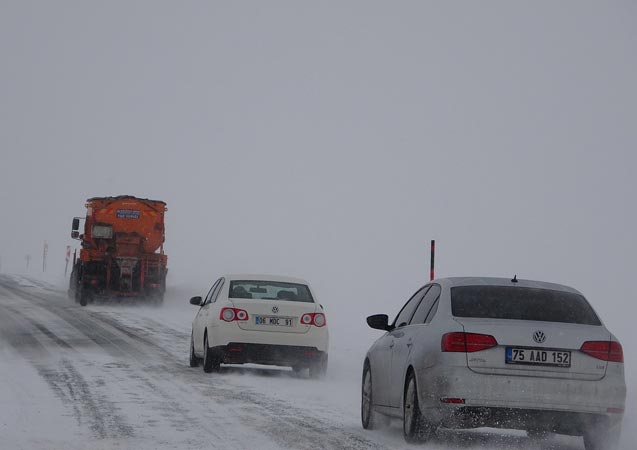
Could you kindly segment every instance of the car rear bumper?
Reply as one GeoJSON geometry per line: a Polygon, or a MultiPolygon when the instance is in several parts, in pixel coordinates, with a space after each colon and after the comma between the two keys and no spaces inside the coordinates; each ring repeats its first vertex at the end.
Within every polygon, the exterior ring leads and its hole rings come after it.
{"type": "Polygon", "coordinates": [[[319,362],[325,357],[326,353],[314,347],[260,344],[232,342],[226,345],[213,347],[213,351],[217,353],[220,357],[222,362],[226,364],[242,364],[247,363],[283,366],[306,367],[319,362]]]}
{"type": "Polygon", "coordinates": [[[328,352],[329,335],[326,327],[319,328],[315,327],[311,327],[310,331],[303,333],[260,331],[242,330],[235,322],[229,323],[222,322],[215,326],[208,329],[210,342],[210,346],[224,346],[231,343],[260,344],[272,346],[283,346],[314,347],[323,352],[328,352]]]}
{"type": "Polygon", "coordinates": [[[426,371],[418,375],[419,380],[425,381],[423,388],[419,390],[421,405],[434,408],[451,406],[440,399],[454,399],[460,403],[452,406],[484,408],[493,408],[507,410],[539,410],[569,413],[621,416],[625,406],[626,388],[622,372],[609,368],[605,377],[594,381],[521,376],[480,374],[463,367],[447,366],[433,374],[426,371]]]}
{"type": "Polygon", "coordinates": [[[452,428],[469,428],[488,427],[508,429],[516,429],[549,432],[576,436],[581,435],[587,430],[597,426],[604,421],[605,427],[613,428],[621,424],[623,414],[593,414],[559,411],[536,410],[532,409],[488,407],[464,406],[459,405],[440,409],[441,417],[440,422],[442,426],[452,428]]]}

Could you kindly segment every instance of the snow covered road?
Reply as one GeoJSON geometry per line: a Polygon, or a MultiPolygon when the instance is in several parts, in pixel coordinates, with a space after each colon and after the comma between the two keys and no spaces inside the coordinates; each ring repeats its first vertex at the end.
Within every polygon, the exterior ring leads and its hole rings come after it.
{"type": "Polygon", "coordinates": [[[358,415],[360,354],[333,346],[330,357],[332,363],[327,379],[316,381],[288,370],[251,367],[223,367],[220,373],[209,375],[188,366],[189,323],[195,311],[177,293],[160,308],[113,304],[90,305],[84,309],[70,301],[60,289],[23,277],[0,275],[0,449],[201,449],[208,448],[231,449],[385,449],[394,448],[568,450],[583,449],[581,439],[561,437],[538,445],[520,433],[441,431],[434,442],[418,446],[405,445],[398,424],[381,431],[363,431],[358,415]]]}

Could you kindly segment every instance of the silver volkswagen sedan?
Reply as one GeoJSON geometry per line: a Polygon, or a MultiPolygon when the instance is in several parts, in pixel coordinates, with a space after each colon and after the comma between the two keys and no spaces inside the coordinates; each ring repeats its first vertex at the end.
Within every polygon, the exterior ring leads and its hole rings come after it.
{"type": "Polygon", "coordinates": [[[369,429],[379,425],[388,416],[403,419],[404,436],[407,441],[426,440],[440,427],[455,428],[491,427],[526,430],[530,437],[541,437],[551,433],[582,436],[585,450],[610,450],[617,445],[624,411],[626,392],[622,347],[615,336],[606,328],[584,296],[575,289],[556,284],[518,279],[490,278],[453,278],[437,279],[418,290],[405,304],[391,325],[386,314],[367,317],[369,327],[386,331],[369,349],[363,366],[361,413],[363,427],[369,429]]]}

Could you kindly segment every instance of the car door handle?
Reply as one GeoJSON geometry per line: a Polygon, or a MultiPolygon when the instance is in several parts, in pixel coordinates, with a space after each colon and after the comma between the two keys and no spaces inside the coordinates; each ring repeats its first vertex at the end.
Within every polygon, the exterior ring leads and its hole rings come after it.
{"type": "Polygon", "coordinates": [[[395,343],[396,342],[392,341],[389,346],[389,348],[393,348],[395,344],[395,343]]]}
{"type": "Polygon", "coordinates": [[[413,344],[412,340],[409,340],[407,344],[406,343],[407,347],[411,347],[413,344]]]}

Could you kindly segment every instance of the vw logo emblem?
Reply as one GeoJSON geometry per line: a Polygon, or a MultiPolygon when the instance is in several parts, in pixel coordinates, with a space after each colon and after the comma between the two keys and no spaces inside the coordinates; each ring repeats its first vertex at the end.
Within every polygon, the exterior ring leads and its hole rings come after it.
{"type": "Polygon", "coordinates": [[[278,313],[279,309],[277,306],[273,306],[272,309],[272,313],[276,313],[274,314],[278,313]]]}
{"type": "Polygon", "coordinates": [[[533,332],[533,340],[538,343],[544,343],[546,339],[546,336],[544,332],[540,330],[533,332]]]}

